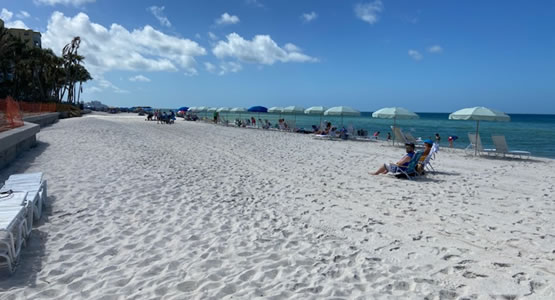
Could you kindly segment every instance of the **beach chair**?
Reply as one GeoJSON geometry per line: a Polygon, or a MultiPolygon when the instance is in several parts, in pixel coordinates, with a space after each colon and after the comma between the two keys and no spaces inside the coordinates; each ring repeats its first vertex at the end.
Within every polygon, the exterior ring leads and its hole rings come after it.
{"type": "Polygon", "coordinates": [[[490,154],[494,154],[496,153],[496,149],[484,149],[482,145],[481,139],[479,134],[477,135],[474,133],[468,133],[468,136],[470,143],[465,149],[465,153],[469,154],[469,151],[475,152],[473,151],[477,148],[478,152],[480,153],[484,153],[489,156],[490,154]]]}
{"type": "Polygon", "coordinates": [[[288,121],[287,120],[288,130],[292,132],[296,132],[297,130],[296,126],[296,122],[294,121],[288,121]]]}
{"type": "Polygon", "coordinates": [[[436,156],[439,151],[439,145],[438,143],[434,143],[429,154],[427,158],[427,161],[424,165],[423,163],[424,168],[428,168],[427,169],[435,172],[435,170],[432,165],[431,161],[436,159],[436,156]]]}
{"type": "Polygon", "coordinates": [[[27,192],[7,192],[0,195],[0,258],[2,258],[6,261],[0,261],[0,266],[6,266],[11,274],[14,272],[22,247],[25,242],[25,238],[28,236],[27,213],[32,213],[33,210],[28,207],[26,202],[27,192]]]}
{"type": "Polygon", "coordinates": [[[399,127],[390,126],[394,134],[394,140],[403,144],[409,143],[409,142],[404,135],[399,127]]]}
{"type": "Polygon", "coordinates": [[[43,179],[43,172],[36,172],[38,173],[17,174],[11,175],[0,190],[0,192],[5,192],[9,190],[16,192],[27,192],[27,199],[26,199],[34,210],[34,219],[37,220],[42,217],[42,213],[47,197],[47,181],[43,179]]]}
{"type": "Polygon", "coordinates": [[[495,149],[497,154],[501,154],[505,157],[507,155],[512,155],[519,156],[519,158],[522,158],[522,156],[530,157],[531,153],[527,151],[515,150],[509,150],[508,146],[506,142],[505,136],[501,135],[492,135],[492,139],[496,149],[495,149]]]}
{"type": "Polygon", "coordinates": [[[417,151],[411,159],[408,165],[405,170],[398,168],[397,172],[391,174],[398,178],[406,178],[410,180],[411,180],[420,174],[416,171],[416,167],[423,153],[423,151],[417,151]]]}

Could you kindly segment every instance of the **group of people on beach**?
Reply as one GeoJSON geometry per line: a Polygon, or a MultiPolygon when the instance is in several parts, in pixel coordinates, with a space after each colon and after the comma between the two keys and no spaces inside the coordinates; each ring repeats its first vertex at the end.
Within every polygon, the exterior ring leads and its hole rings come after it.
{"type": "Polygon", "coordinates": [[[146,121],[154,121],[154,120],[159,124],[173,124],[176,119],[175,113],[171,110],[169,114],[165,112],[161,112],[160,110],[156,110],[153,112],[148,112],[146,121]]]}

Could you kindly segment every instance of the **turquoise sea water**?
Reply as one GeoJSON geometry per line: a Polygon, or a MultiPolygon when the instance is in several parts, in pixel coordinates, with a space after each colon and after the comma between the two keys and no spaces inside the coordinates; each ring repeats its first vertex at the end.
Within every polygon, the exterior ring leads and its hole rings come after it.
{"type": "MultiPolygon", "coordinates": [[[[514,114],[510,114],[511,122],[480,122],[480,135],[485,148],[493,148],[491,134],[497,134],[505,135],[510,150],[523,150],[530,151],[535,156],[555,158],[555,115],[514,114]]],[[[469,144],[468,133],[475,132],[476,121],[460,121],[448,120],[449,113],[419,113],[420,119],[413,120],[398,120],[397,125],[417,138],[434,138],[435,133],[439,133],[441,137],[441,144],[446,147],[448,143],[447,138],[452,135],[459,136],[454,144],[456,148],[464,148],[469,144]]],[[[362,112],[360,117],[343,117],[344,126],[352,125],[356,129],[366,129],[371,136],[375,131],[381,131],[380,139],[387,137],[387,132],[391,132],[390,127],[393,121],[388,119],[376,119],[371,117],[372,112],[362,112]]],[[[245,119],[253,116],[257,119],[267,119],[274,125],[280,117],[279,114],[261,113],[262,114],[250,113],[235,114],[229,113],[221,113],[223,117],[231,121],[237,118],[245,119]]],[[[320,123],[320,117],[309,115],[296,115],[296,126],[300,128],[309,128],[320,123]]],[[[341,117],[322,116],[322,120],[328,120],[335,126],[339,127],[341,123],[341,117]]],[[[294,120],[295,116],[282,114],[281,118],[288,120],[294,120]]],[[[212,117],[212,113],[206,113],[207,117],[212,117]]],[[[199,116],[205,116],[205,113],[199,113],[199,116]]]]}

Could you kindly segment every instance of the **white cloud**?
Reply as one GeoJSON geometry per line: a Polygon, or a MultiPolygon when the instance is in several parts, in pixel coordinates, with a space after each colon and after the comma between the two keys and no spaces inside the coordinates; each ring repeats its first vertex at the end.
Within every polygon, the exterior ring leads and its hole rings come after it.
{"type": "Polygon", "coordinates": [[[364,3],[360,3],[356,4],[354,9],[356,16],[363,21],[368,23],[373,24],[377,23],[379,19],[378,14],[382,12],[383,8],[383,3],[379,0],[375,0],[374,2],[364,3]]]}
{"type": "Polygon", "coordinates": [[[86,14],[80,13],[73,17],[66,17],[62,12],[54,12],[49,19],[46,32],[42,36],[43,47],[53,49],[55,53],[61,54],[62,48],[76,36],[81,36],[80,54],[85,56],[85,64],[95,79],[105,72],[114,70],[151,71],[175,71],[182,69],[190,74],[196,72],[196,62],[195,57],[205,55],[207,51],[197,43],[193,41],[165,34],[147,25],[141,28],[130,31],[124,27],[114,23],[108,28],[92,22],[86,14]]]}
{"type": "Polygon", "coordinates": [[[226,25],[239,23],[240,21],[239,17],[235,16],[236,15],[231,15],[226,12],[220,16],[221,17],[215,20],[216,24],[221,25],[226,25]]]}
{"type": "Polygon", "coordinates": [[[235,58],[244,62],[271,65],[277,61],[282,62],[316,62],[317,59],[302,53],[299,48],[292,44],[288,44],[283,48],[279,47],[271,38],[269,35],[257,35],[251,40],[246,40],[236,33],[232,33],[227,36],[227,41],[219,41],[212,51],[215,56],[221,59],[228,57],[235,58]]]}
{"type": "Polygon", "coordinates": [[[423,55],[419,52],[416,50],[411,49],[408,51],[408,55],[413,59],[417,61],[421,60],[423,59],[423,55]]]}
{"type": "Polygon", "coordinates": [[[261,8],[265,6],[258,0],[245,0],[245,3],[249,5],[256,6],[254,7],[259,7],[261,8]]]}
{"type": "Polygon", "coordinates": [[[218,38],[219,37],[215,34],[211,32],[208,32],[208,35],[211,40],[217,40],[218,38]]]}
{"type": "Polygon", "coordinates": [[[163,6],[160,7],[156,6],[152,6],[147,9],[155,16],[155,17],[160,23],[160,24],[164,26],[169,27],[171,26],[171,23],[168,18],[164,15],[164,11],[165,7],[163,6]]]}
{"type": "Polygon", "coordinates": [[[242,65],[236,62],[230,61],[228,62],[222,62],[220,65],[220,70],[219,75],[221,76],[226,74],[227,73],[235,73],[240,71],[241,69],[242,71],[242,65]]]}
{"type": "Polygon", "coordinates": [[[129,93],[129,91],[122,89],[115,85],[111,82],[107,80],[101,75],[97,76],[94,81],[97,85],[95,86],[89,87],[84,89],[84,92],[100,92],[104,91],[108,89],[112,91],[113,92],[123,94],[129,93]]]}
{"type": "Polygon", "coordinates": [[[0,19],[1,19],[5,22],[4,26],[7,28],[13,28],[28,29],[28,28],[23,21],[19,20],[12,20],[14,13],[4,8],[0,11],[0,19]]]}
{"type": "Polygon", "coordinates": [[[303,13],[301,17],[303,20],[303,21],[307,23],[312,21],[316,19],[319,16],[313,11],[309,13],[303,13]]]}
{"type": "Polygon", "coordinates": [[[71,5],[77,7],[77,6],[81,6],[88,3],[93,3],[97,0],[34,0],[35,4],[42,4],[49,5],[53,6],[58,4],[67,5],[71,5]]]}
{"type": "Polygon", "coordinates": [[[443,52],[443,48],[439,45],[433,45],[428,48],[428,52],[433,53],[441,53],[443,52]]]}
{"type": "Polygon", "coordinates": [[[16,16],[16,17],[22,19],[31,17],[30,16],[30,14],[26,11],[20,11],[16,16]]]}
{"type": "Polygon", "coordinates": [[[205,69],[209,72],[212,73],[216,70],[216,66],[213,64],[209,62],[205,62],[204,65],[205,65],[205,69]]]}
{"type": "Polygon", "coordinates": [[[152,81],[148,78],[142,75],[137,75],[132,77],[131,78],[130,76],[129,81],[136,82],[150,82],[152,81]]]}

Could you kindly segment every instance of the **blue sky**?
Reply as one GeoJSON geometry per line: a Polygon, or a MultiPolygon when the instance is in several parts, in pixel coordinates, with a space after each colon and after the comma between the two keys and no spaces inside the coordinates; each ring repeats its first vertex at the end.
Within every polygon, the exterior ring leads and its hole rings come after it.
{"type": "Polygon", "coordinates": [[[555,1],[417,1],[385,0],[359,1],[317,0],[311,1],[225,0],[157,1],[51,0],[2,1],[2,17],[7,25],[32,28],[43,32],[43,45],[57,52],[76,34],[84,40],[79,53],[86,55],[86,65],[96,79],[85,86],[84,98],[118,106],[149,105],[160,107],[199,106],[228,106],[347,105],[363,111],[372,111],[385,106],[402,106],[414,111],[449,112],[465,107],[483,105],[511,113],[555,113],[555,1]]]}

